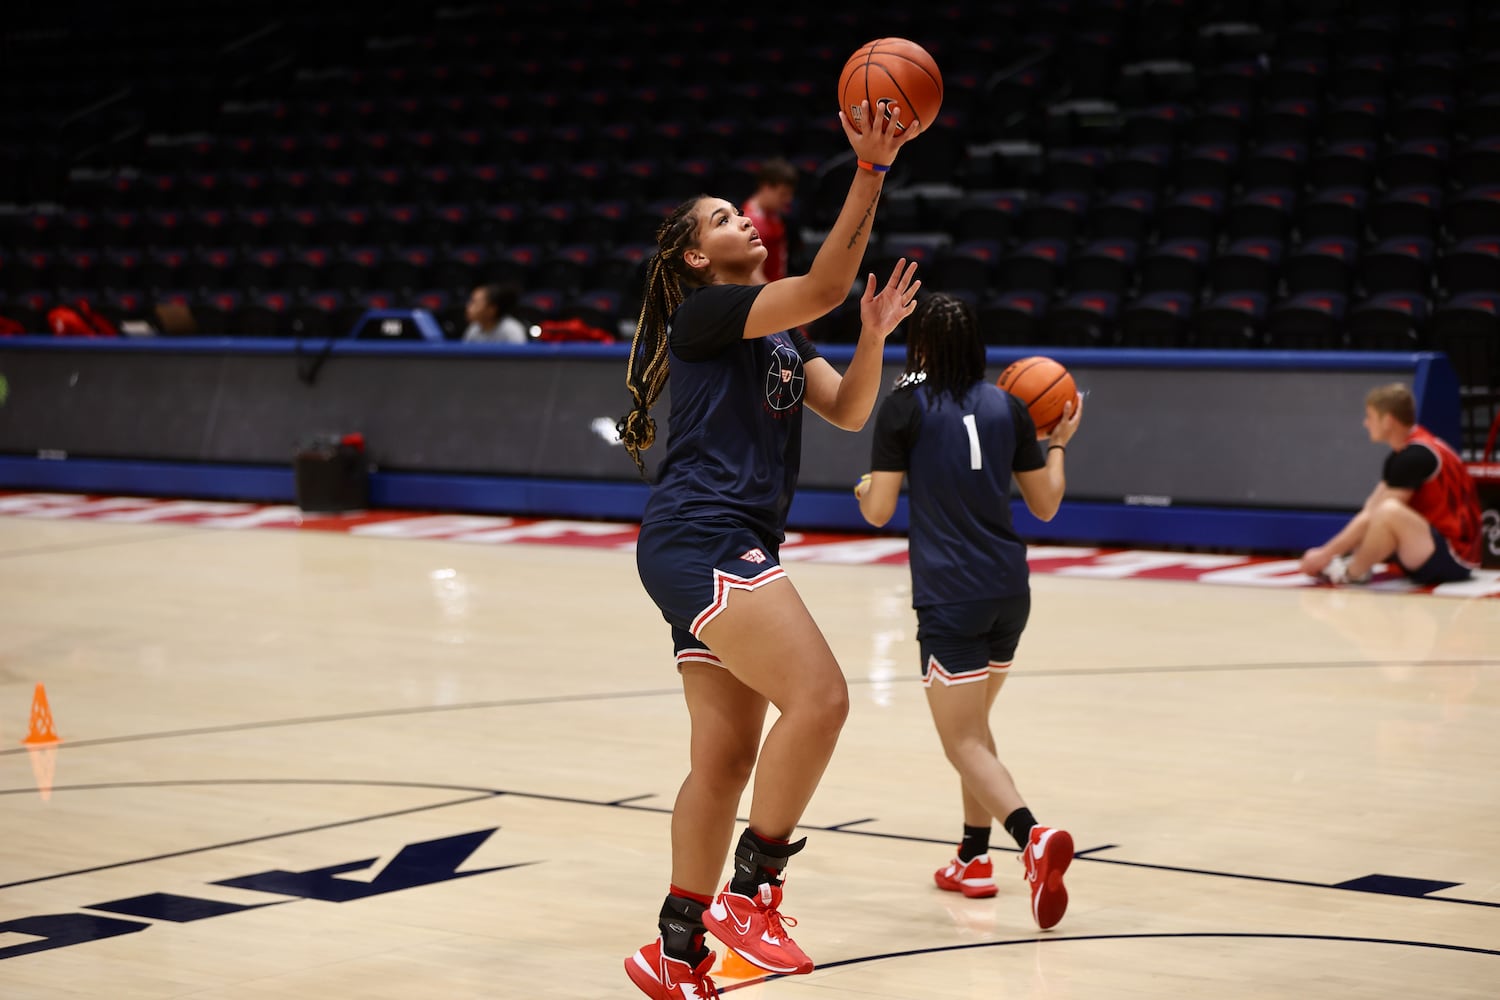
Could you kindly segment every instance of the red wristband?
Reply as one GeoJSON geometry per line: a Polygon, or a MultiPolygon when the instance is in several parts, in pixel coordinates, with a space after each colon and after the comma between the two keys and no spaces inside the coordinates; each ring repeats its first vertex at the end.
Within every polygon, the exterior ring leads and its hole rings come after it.
{"type": "Polygon", "coordinates": [[[889,171],[890,165],[880,165],[864,160],[857,160],[857,166],[862,169],[868,170],[875,173],[883,173],[889,171]]]}

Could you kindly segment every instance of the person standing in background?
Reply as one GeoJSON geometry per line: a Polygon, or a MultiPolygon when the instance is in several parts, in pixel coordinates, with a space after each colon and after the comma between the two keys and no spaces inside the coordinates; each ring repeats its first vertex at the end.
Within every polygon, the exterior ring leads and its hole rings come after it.
{"type": "Polygon", "coordinates": [[[757,173],[757,189],[742,206],[742,214],[750,219],[767,251],[766,257],[758,273],[759,280],[770,282],[786,277],[789,254],[788,240],[785,216],[791,206],[795,193],[798,177],[795,167],[784,159],[774,158],[763,162],[757,173]]]}

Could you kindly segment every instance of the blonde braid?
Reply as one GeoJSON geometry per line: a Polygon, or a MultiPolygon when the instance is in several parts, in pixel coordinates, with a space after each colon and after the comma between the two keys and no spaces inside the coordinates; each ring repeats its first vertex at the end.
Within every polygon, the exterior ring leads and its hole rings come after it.
{"type": "Polygon", "coordinates": [[[681,254],[692,245],[697,225],[693,210],[704,195],[700,195],[678,206],[659,227],[656,235],[659,248],[649,260],[642,306],[630,350],[626,383],[635,405],[615,426],[621,440],[644,480],[647,472],[639,453],[651,447],[655,440],[656,422],[648,413],[659,398],[669,378],[668,322],[684,299],[683,280],[696,284],[698,278],[684,262],[681,254]]]}

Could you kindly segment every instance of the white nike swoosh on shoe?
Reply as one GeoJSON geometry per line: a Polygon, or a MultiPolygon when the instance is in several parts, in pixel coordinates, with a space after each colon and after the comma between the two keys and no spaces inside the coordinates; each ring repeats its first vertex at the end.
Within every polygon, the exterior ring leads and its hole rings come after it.
{"type": "Polygon", "coordinates": [[[702,995],[697,990],[696,984],[686,982],[679,982],[672,980],[664,962],[659,980],[669,993],[674,989],[681,988],[683,1000],[698,1000],[702,995]]]}
{"type": "Polygon", "coordinates": [[[1033,845],[1033,857],[1039,861],[1043,858],[1046,848],[1047,843],[1056,831],[1048,831],[1033,845]]]}
{"type": "Polygon", "coordinates": [[[686,1000],[698,1000],[702,996],[698,992],[696,986],[690,983],[685,983],[679,984],[672,981],[667,977],[663,976],[663,984],[669,994],[672,990],[680,987],[682,997],[686,1000]]]}
{"type": "Polygon", "coordinates": [[[711,911],[715,919],[721,921],[729,920],[738,932],[742,935],[748,933],[750,926],[750,920],[741,921],[734,911],[721,903],[717,902],[711,906],[711,911]]]}

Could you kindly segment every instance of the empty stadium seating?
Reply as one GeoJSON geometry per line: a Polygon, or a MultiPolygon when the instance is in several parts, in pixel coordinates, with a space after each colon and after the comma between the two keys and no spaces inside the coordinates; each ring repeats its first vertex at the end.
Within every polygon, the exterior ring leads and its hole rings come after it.
{"type": "Polygon", "coordinates": [[[1451,350],[1471,395],[1493,394],[1500,378],[1494,299],[1500,280],[1500,8],[1478,0],[1149,3],[1144,0],[1044,0],[914,8],[885,1],[842,10],[715,15],[682,0],[644,6],[568,0],[547,5],[442,7],[400,0],[379,10],[269,2],[220,7],[174,0],[102,5],[93,22],[29,6],[11,27],[11,80],[0,123],[16,141],[0,152],[0,312],[29,324],[62,296],[84,296],[125,319],[165,300],[189,306],[202,333],[278,335],[337,332],[351,311],[368,302],[435,305],[454,335],[468,289],[483,280],[521,283],[530,317],[586,316],[592,325],[629,328],[655,223],[679,199],[703,191],[743,200],[760,158],[781,154],[803,170],[793,221],[794,267],[805,266],[838,212],[852,167],[832,102],[842,58],[874,32],[911,35],[929,47],[946,73],[944,110],[892,170],[867,264],[918,258],[926,286],[972,300],[991,344],[1451,350]]]}

